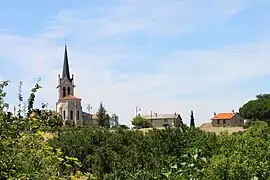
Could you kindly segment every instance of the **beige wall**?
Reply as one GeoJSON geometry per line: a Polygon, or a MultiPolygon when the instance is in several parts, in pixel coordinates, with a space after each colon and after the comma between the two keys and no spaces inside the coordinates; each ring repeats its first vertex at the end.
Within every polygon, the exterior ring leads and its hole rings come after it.
{"type": "Polygon", "coordinates": [[[237,113],[232,119],[228,120],[227,119],[225,120],[221,119],[220,118],[219,123],[218,125],[218,120],[212,120],[212,125],[215,126],[227,126],[225,125],[232,126],[243,126],[244,124],[244,119],[237,113]]]}
{"type": "Polygon", "coordinates": [[[155,119],[151,120],[153,121],[149,120],[152,124],[154,128],[160,127],[164,127],[165,124],[168,124],[168,126],[172,126],[173,122],[175,124],[173,125],[178,125],[180,122],[181,121],[177,118],[166,118],[162,119],[155,119]]]}
{"type": "Polygon", "coordinates": [[[82,109],[80,100],[61,100],[63,101],[59,101],[56,106],[56,112],[60,114],[62,118],[64,123],[68,121],[68,122],[72,124],[75,120],[77,125],[81,125],[83,124],[83,120],[82,109]],[[72,120],[70,119],[71,111],[73,112],[73,118],[72,120]],[[79,115],[77,118],[77,111],[79,111],[79,115]],[[65,112],[65,119],[64,116],[64,110],[65,112]]]}
{"type": "Polygon", "coordinates": [[[83,125],[92,126],[97,126],[98,125],[97,121],[98,120],[94,118],[93,120],[93,116],[92,116],[87,113],[83,112],[83,125]]]}

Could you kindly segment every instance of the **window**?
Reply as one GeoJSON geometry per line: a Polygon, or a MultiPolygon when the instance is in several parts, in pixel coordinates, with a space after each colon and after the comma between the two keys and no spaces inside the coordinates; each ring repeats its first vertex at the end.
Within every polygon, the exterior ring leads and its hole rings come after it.
{"type": "Polygon", "coordinates": [[[63,117],[65,121],[65,109],[63,112],[63,117]]]}
{"type": "Polygon", "coordinates": [[[70,114],[70,120],[73,120],[73,111],[71,109],[70,114]]]}
{"type": "Polygon", "coordinates": [[[70,87],[68,87],[67,90],[67,95],[70,95],[70,87]]]}
{"type": "Polygon", "coordinates": [[[164,119],[164,122],[168,122],[168,119],[164,119]]]}
{"type": "Polygon", "coordinates": [[[226,124],[226,120],[223,120],[223,124],[226,124]]]}
{"type": "Polygon", "coordinates": [[[79,110],[77,110],[77,120],[79,120],[79,110]]]}
{"type": "Polygon", "coordinates": [[[220,124],[220,120],[217,120],[217,124],[220,124]]]}
{"type": "Polygon", "coordinates": [[[63,97],[67,96],[66,95],[66,89],[67,88],[63,87],[63,97]]]}

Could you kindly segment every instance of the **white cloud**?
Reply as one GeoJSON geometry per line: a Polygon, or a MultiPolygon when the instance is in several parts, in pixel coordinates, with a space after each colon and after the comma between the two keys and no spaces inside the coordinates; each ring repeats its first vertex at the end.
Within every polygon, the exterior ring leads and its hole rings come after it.
{"type": "MultiPolygon", "coordinates": [[[[91,104],[96,111],[101,100],[105,103],[109,111],[119,113],[122,123],[128,124],[135,112],[135,107],[140,106],[145,114],[155,110],[160,113],[166,113],[181,112],[184,119],[188,123],[190,110],[194,109],[196,118],[198,124],[208,121],[213,112],[236,110],[246,100],[252,97],[251,92],[244,96],[237,88],[234,94],[225,97],[221,94],[208,99],[200,98],[196,100],[171,100],[173,96],[201,93],[206,95],[212,92],[221,91],[223,87],[250,77],[268,75],[269,60],[270,54],[266,47],[270,47],[267,40],[246,45],[230,46],[213,50],[200,51],[196,50],[168,52],[162,55],[162,61],[156,63],[156,73],[148,73],[144,72],[117,74],[113,68],[120,68],[123,62],[140,57],[146,63],[141,66],[147,66],[147,60],[143,54],[137,55],[133,47],[120,41],[108,44],[104,40],[110,37],[130,36],[135,31],[145,31],[156,35],[179,34],[194,30],[195,26],[203,24],[199,20],[209,15],[205,9],[200,9],[198,4],[193,1],[157,1],[153,3],[142,1],[129,1],[128,3],[108,9],[100,10],[98,16],[90,19],[85,17],[85,12],[79,13],[75,10],[61,11],[53,20],[44,33],[29,38],[11,35],[4,33],[0,34],[0,54],[10,63],[14,63],[14,70],[19,69],[23,72],[22,76],[12,79],[16,85],[11,88],[12,96],[16,95],[16,87],[20,80],[24,80],[27,91],[33,86],[38,77],[42,77],[42,89],[38,94],[38,102],[46,101],[50,103],[50,107],[54,109],[57,96],[56,84],[58,79],[57,74],[61,73],[63,57],[63,45],[56,45],[56,39],[63,36],[67,36],[74,40],[69,44],[69,55],[72,73],[74,73],[77,86],[75,91],[76,95],[82,98],[84,107],[91,104]],[[192,12],[198,10],[199,15],[192,12]]],[[[9,79],[10,73],[4,71],[3,78],[9,79]]]]}

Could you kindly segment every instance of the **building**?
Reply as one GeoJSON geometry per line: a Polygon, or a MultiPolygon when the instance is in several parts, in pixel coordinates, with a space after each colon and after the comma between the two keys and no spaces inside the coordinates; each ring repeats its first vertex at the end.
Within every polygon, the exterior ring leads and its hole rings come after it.
{"type": "Polygon", "coordinates": [[[217,113],[219,114],[214,113],[214,115],[211,119],[212,123],[212,126],[243,126],[244,124],[244,119],[238,114],[240,113],[236,113],[233,111],[229,113],[217,113]]]}
{"type": "Polygon", "coordinates": [[[176,113],[170,114],[161,114],[155,113],[151,115],[139,115],[142,117],[150,121],[154,128],[163,127],[174,126],[178,126],[182,124],[182,119],[180,115],[181,114],[176,113]]]}
{"type": "Polygon", "coordinates": [[[57,89],[58,87],[58,100],[56,104],[56,112],[61,115],[64,124],[68,123],[74,125],[78,126],[89,125],[97,125],[97,118],[93,118],[94,115],[82,111],[82,107],[81,102],[82,99],[75,96],[73,95],[75,94],[74,89],[76,87],[74,81],[74,75],[70,76],[69,64],[68,59],[67,46],[65,45],[64,55],[64,59],[62,73],[62,77],[58,76],[59,79],[57,89]]]}

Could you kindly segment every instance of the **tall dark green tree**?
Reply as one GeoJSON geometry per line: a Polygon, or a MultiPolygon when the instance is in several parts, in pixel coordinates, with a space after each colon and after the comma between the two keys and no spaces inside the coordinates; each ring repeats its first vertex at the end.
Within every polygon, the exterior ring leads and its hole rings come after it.
{"type": "Polygon", "coordinates": [[[190,121],[190,127],[195,127],[195,121],[194,117],[193,110],[191,110],[190,121]]]}
{"type": "Polygon", "coordinates": [[[105,107],[101,101],[97,114],[98,120],[98,125],[104,127],[106,123],[106,119],[108,118],[107,115],[107,109],[106,111],[105,107]]]}

